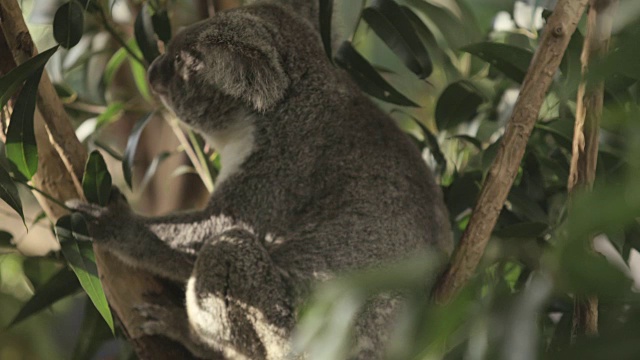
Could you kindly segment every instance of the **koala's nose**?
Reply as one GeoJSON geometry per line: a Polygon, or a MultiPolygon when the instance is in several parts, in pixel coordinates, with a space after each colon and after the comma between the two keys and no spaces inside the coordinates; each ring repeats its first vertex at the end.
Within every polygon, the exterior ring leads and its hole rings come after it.
{"type": "Polygon", "coordinates": [[[168,91],[168,84],[172,76],[173,69],[170,63],[171,62],[167,60],[167,56],[163,54],[159,56],[153,61],[148,70],[147,74],[147,78],[151,88],[156,94],[161,95],[167,95],[168,91]]]}

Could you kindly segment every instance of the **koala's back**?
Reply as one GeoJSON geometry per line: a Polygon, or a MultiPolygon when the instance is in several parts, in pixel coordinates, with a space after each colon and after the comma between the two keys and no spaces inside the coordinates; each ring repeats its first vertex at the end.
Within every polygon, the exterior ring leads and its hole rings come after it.
{"type": "Polygon", "coordinates": [[[304,69],[276,108],[253,117],[254,130],[253,149],[238,171],[219,185],[211,201],[217,212],[247,224],[265,241],[275,263],[296,279],[324,279],[342,271],[376,265],[409,256],[432,245],[450,252],[451,243],[448,219],[440,191],[422,158],[419,150],[395,124],[393,120],[362,94],[346,73],[332,66],[326,59],[319,40],[302,43],[298,40],[308,34],[313,38],[318,38],[302,21],[275,7],[266,10],[256,6],[255,15],[277,22],[281,38],[281,54],[284,62],[297,62],[283,66],[304,69]]]}

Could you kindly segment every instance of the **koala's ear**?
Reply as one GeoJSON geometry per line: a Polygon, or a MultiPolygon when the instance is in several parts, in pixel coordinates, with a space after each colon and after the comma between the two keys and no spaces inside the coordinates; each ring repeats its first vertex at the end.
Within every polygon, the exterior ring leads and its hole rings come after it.
{"type": "Polygon", "coordinates": [[[279,55],[274,47],[264,44],[257,46],[240,43],[220,43],[213,45],[208,45],[204,55],[205,66],[204,73],[212,84],[228,95],[245,100],[257,111],[265,111],[273,107],[278,101],[282,99],[289,85],[290,81],[281,64],[279,55]]]}

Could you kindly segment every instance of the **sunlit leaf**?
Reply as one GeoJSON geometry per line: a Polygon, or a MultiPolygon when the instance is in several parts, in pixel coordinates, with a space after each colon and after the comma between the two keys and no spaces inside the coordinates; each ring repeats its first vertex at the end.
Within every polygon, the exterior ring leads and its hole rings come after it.
{"type": "Polygon", "coordinates": [[[16,170],[20,172],[29,181],[37,171],[38,163],[38,154],[34,130],[34,115],[38,88],[44,67],[40,67],[27,80],[20,93],[15,103],[6,137],[6,156],[16,170]]]}
{"type": "Polygon", "coordinates": [[[435,25],[433,30],[437,29],[446,41],[450,48],[457,49],[480,37],[482,35],[474,32],[472,29],[468,29],[462,21],[447,8],[433,4],[428,1],[420,0],[408,0],[407,4],[416,9],[418,13],[426,17],[435,25]]]}
{"type": "Polygon", "coordinates": [[[132,188],[132,169],[134,165],[135,154],[140,137],[142,132],[149,121],[152,117],[152,113],[149,113],[139,120],[135,124],[130,134],[128,139],[127,144],[123,158],[122,167],[125,180],[129,187],[132,188]]]}
{"type": "Polygon", "coordinates": [[[405,66],[421,78],[426,78],[432,73],[432,66],[430,58],[424,46],[418,36],[410,21],[400,7],[392,0],[374,0],[369,7],[365,8],[362,12],[362,17],[374,31],[397,56],[401,58],[405,66]]]}
{"type": "Polygon", "coordinates": [[[71,268],[77,277],[82,287],[88,295],[92,302],[112,331],[114,330],[113,319],[99,278],[91,241],[89,235],[87,225],[82,215],[75,213],[70,215],[65,215],[58,220],[55,227],[56,231],[56,236],[60,244],[62,252],[71,268]]]}
{"type": "Polygon", "coordinates": [[[84,28],[84,11],[82,6],[79,2],[72,0],[59,7],[54,17],[53,24],[53,35],[56,41],[64,48],[70,48],[76,45],[82,37],[84,28]]]}
{"type": "Polygon", "coordinates": [[[18,190],[14,182],[8,172],[0,165],[0,198],[4,201],[13,209],[18,213],[24,224],[25,220],[21,200],[19,196],[18,190]]]}
{"type": "Polygon", "coordinates": [[[107,107],[107,109],[98,116],[96,124],[96,128],[99,128],[112,122],[113,121],[117,120],[124,110],[124,103],[120,102],[111,102],[107,107]]]}
{"type": "Polygon", "coordinates": [[[368,61],[354,49],[350,42],[346,41],[340,47],[336,54],[335,60],[337,64],[349,72],[362,91],[372,96],[390,103],[398,105],[418,107],[418,105],[400,93],[383,78],[379,74],[368,61]]]}
{"type": "Polygon", "coordinates": [[[23,83],[28,78],[36,71],[45,65],[51,56],[57,51],[58,47],[56,46],[43,52],[26,61],[6,74],[0,77],[0,108],[4,107],[8,101],[23,83]]]}
{"type": "Polygon", "coordinates": [[[127,58],[127,53],[124,47],[120,49],[114,53],[107,63],[105,69],[103,78],[106,86],[110,85],[117,71],[122,64],[127,58]]]}
{"type": "Polygon", "coordinates": [[[107,205],[110,195],[112,183],[112,179],[105,162],[99,151],[95,150],[89,155],[86,165],[82,181],[83,192],[86,198],[89,202],[103,206],[107,205]]]}
{"type": "Polygon", "coordinates": [[[146,61],[150,64],[154,59],[160,55],[157,44],[152,19],[146,2],[137,14],[134,26],[134,33],[136,41],[146,61]]]}
{"type": "MultiPolygon", "coordinates": [[[[131,56],[128,56],[129,62],[135,83],[138,90],[144,99],[148,101],[151,99],[151,95],[146,78],[146,68],[131,56]]],[[[137,46],[135,42],[133,42],[130,47],[137,56],[141,56],[141,53],[137,46]]]]}
{"type": "Polygon", "coordinates": [[[9,326],[15,325],[44,309],[49,307],[58,301],[71,295],[80,290],[80,284],[75,274],[69,268],[65,267],[54,275],[45,283],[37,288],[35,294],[26,302],[12,321],[9,326]]]}

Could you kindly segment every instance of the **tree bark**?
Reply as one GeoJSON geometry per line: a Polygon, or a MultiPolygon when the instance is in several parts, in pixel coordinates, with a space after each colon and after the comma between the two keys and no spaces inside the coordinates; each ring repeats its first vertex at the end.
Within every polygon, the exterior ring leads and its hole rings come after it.
{"type": "MultiPolygon", "coordinates": [[[[613,13],[617,6],[617,0],[591,0],[587,23],[587,33],[585,37],[581,57],[581,62],[583,79],[578,90],[571,164],[568,182],[568,190],[571,195],[580,190],[591,190],[596,174],[598,147],[599,126],[602,113],[604,94],[604,81],[599,81],[595,83],[588,81],[588,73],[589,65],[603,57],[608,51],[613,20],[613,13]]],[[[598,335],[598,298],[594,296],[586,296],[576,296],[574,303],[572,338],[581,335],[598,335]]]]}
{"type": "Polygon", "coordinates": [[[467,227],[453,256],[449,267],[440,279],[434,290],[434,297],[437,303],[447,302],[464,286],[473,275],[480,260],[518,171],[529,138],[538,116],[541,106],[573,33],[589,0],[559,0],[545,27],[541,40],[524,79],[519,96],[507,126],[497,154],[492,164],[479,196],[477,203],[467,227]]]}

